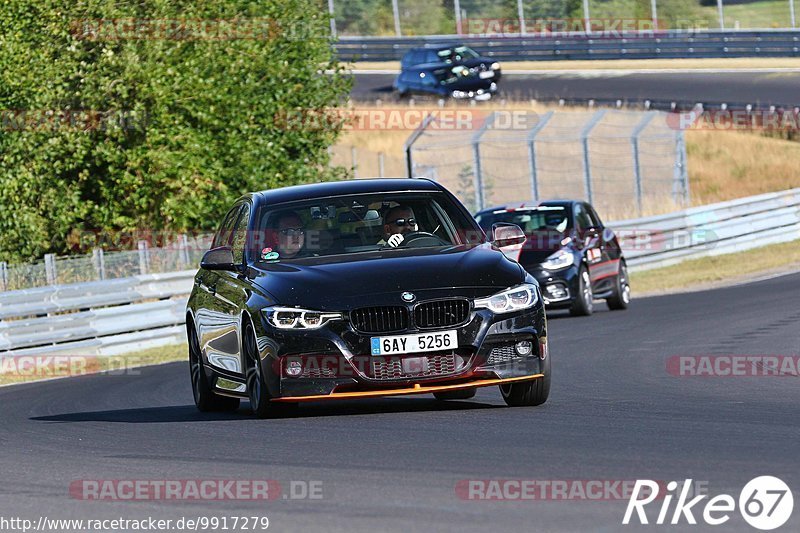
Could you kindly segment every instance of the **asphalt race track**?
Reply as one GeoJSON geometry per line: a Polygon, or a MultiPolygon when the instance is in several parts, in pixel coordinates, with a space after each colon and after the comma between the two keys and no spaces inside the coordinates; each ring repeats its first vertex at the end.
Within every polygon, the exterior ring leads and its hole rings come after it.
{"type": "MultiPolygon", "coordinates": [[[[641,102],[645,100],[710,103],[715,104],[725,103],[752,104],[766,107],[770,105],[787,106],[800,105],[800,72],[681,72],[629,73],[618,71],[577,71],[571,74],[562,73],[504,74],[499,84],[499,98],[552,100],[565,99],[609,101],[617,100],[641,102]]],[[[396,74],[368,74],[363,71],[355,75],[355,83],[352,93],[354,100],[369,101],[394,98],[392,84],[396,74]]]]}
{"type": "Polygon", "coordinates": [[[604,307],[591,318],[573,318],[552,313],[549,324],[555,381],[549,402],[540,408],[506,408],[496,388],[482,389],[474,400],[442,404],[428,397],[307,405],[293,418],[257,420],[245,414],[200,414],[192,404],[187,363],[140,369],[140,375],[114,376],[101,375],[1,388],[0,516],[68,518],[266,515],[276,531],[753,531],[735,510],[726,526],[620,526],[627,501],[472,501],[458,498],[455,488],[460,479],[602,480],[697,480],[707,483],[708,493],[738,495],[747,480],[763,475],[779,476],[795,491],[795,514],[781,531],[800,531],[800,457],[800,382],[797,377],[677,377],[666,372],[666,359],[671,355],[799,354],[800,273],[731,288],[634,300],[628,312],[607,312],[604,307]],[[70,482],[83,479],[209,479],[277,479],[285,490],[291,480],[321,480],[324,498],[304,501],[135,502],[83,501],[69,497],[70,482]]]}

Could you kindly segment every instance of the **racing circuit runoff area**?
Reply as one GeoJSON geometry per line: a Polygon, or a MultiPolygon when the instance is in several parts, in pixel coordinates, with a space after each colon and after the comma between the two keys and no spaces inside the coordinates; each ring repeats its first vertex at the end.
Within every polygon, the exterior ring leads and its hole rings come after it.
{"type": "MultiPolygon", "coordinates": [[[[307,404],[285,418],[258,420],[239,413],[199,413],[192,404],[187,362],[0,388],[3,414],[0,517],[32,520],[81,519],[172,520],[171,528],[214,523],[243,529],[244,520],[279,531],[475,531],[498,530],[521,531],[758,531],[744,519],[739,498],[750,479],[775,475],[795,493],[800,483],[796,447],[799,438],[797,377],[758,368],[765,355],[784,356],[798,353],[798,273],[718,290],[634,299],[627,313],[600,311],[582,319],[551,312],[549,319],[550,350],[555,376],[549,402],[537,408],[507,408],[496,388],[481,389],[472,401],[439,402],[427,396],[307,404]],[[644,526],[636,508],[628,509],[631,494],[649,495],[645,481],[663,492],[641,510],[650,525],[644,526]],[[709,511],[709,519],[729,519],[714,527],[703,517],[708,506],[729,511],[709,511]],[[701,497],[685,514],[680,509],[701,497]]],[[[778,498],[757,489],[766,513],[778,498]]],[[[794,511],[780,531],[797,531],[798,517],[794,511]]],[[[0,522],[4,530],[16,530],[10,522],[0,522]]],[[[785,509],[786,495],[776,509],[785,509]]]]}

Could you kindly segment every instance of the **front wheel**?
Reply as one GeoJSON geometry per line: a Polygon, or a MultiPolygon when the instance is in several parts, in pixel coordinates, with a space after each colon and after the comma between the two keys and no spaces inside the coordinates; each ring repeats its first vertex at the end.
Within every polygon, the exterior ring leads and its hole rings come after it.
{"type": "Polygon", "coordinates": [[[574,316],[587,316],[593,314],[593,298],[594,300],[590,276],[586,267],[581,265],[578,275],[578,292],[574,301],[570,309],[570,313],[574,316]]]}
{"type": "Polygon", "coordinates": [[[208,382],[203,363],[202,356],[196,334],[193,327],[188,328],[189,344],[190,373],[195,404],[198,410],[202,412],[221,411],[234,411],[238,409],[240,403],[239,399],[225,396],[221,396],[213,392],[208,382]]]}
{"type": "Polygon", "coordinates": [[[509,407],[537,406],[545,403],[549,396],[551,376],[550,367],[550,360],[548,356],[543,362],[543,376],[535,380],[519,383],[515,383],[499,386],[503,399],[509,407]]]}
{"type": "Polygon", "coordinates": [[[627,267],[625,263],[621,262],[619,271],[612,296],[607,299],[606,303],[610,310],[623,310],[628,308],[631,297],[631,290],[628,277],[627,267]]]}
{"type": "Polygon", "coordinates": [[[258,352],[253,326],[248,324],[245,330],[243,346],[245,351],[245,361],[247,362],[246,385],[252,413],[259,418],[266,418],[288,413],[298,406],[295,404],[273,403],[268,390],[263,368],[258,352]]]}

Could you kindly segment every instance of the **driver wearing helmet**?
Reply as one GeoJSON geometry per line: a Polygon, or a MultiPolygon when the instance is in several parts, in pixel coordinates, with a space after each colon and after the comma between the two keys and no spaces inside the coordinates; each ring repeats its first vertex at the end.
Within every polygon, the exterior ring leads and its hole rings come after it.
{"type": "Polygon", "coordinates": [[[389,209],[384,215],[383,219],[384,237],[378,244],[383,246],[398,247],[404,240],[406,235],[413,233],[418,231],[418,225],[413,211],[409,206],[399,205],[389,209]]]}

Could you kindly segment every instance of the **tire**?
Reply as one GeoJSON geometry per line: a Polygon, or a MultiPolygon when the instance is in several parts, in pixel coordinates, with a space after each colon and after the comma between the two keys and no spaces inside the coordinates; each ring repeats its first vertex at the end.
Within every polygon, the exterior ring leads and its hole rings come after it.
{"type": "Polygon", "coordinates": [[[511,407],[537,406],[545,403],[549,396],[551,376],[550,365],[550,359],[549,357],[543,361],[544,372],[544,376],[529,382],[515,383],[499,386],[503,398],[507,405],[511,407]]]}
{"type": "Polygon", "coordinates": [[[251,412],[258,418],[266,418],[275,417],[293,412],[298,404],[275,403],[271,401],[262,365],[259,359],[253,326],[249,323],[244,330],[243,346],[246,364],[246,386],[250,402],[251,412]]]}
{"type": "Polygon", "coordinates": [[[631,291],[626,264],[622,261],[620,265],[619,273],[617,277],[613,295],[606,300],[607,305],[610,310],[624,310],[628,308],[631,297],[631,291]]]}
{"type": "Polygon", "coordinates": [[[188,330],[189,348],[190,374],[194,399],[197,409],[202,412],[225,411],[233,411],[237,410],[240,404],[240,399],[218,395],[211,389],[206,375],[197,337],[194,327],[190,326],[188,330]]]}
{"type": "Polygon", "coordinates": [[[570,308],[570,314],[574,316],[590,316],[593,312],[593,296],[590,277],[587,267],[581,265],[578,275],[578,293],[575,300],[570,308]]]}
{"type": "Polygon", "coordinates": [[[439,392],[432,393],[437,400],[443,401],[454,400],[465,400],[473,398],[476,394],[476,388],[465,389],[439,392]]]}

